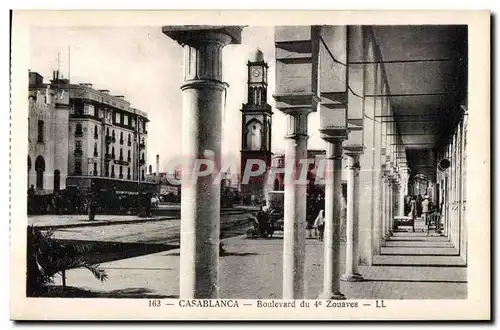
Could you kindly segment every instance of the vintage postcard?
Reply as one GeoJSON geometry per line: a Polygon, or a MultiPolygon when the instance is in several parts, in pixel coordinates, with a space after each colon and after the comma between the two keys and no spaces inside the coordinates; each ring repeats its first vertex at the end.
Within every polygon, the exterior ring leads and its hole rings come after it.
{"type": "Polygon", "coordinates": [[[11,61],[11,319],[20,320],[490,320],[490,13],[486,11],[13,11],[11,61]]]}

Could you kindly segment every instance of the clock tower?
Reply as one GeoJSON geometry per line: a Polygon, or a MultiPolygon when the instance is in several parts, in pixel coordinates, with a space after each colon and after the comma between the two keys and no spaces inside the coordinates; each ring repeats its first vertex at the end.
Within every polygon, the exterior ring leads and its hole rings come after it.
{"type": "Polygon", "coordinates": [[[247,162],[251,159],[259,159],[264,161],[266,165],[266,171],[261,175],[257,177],[251,177],[247,184],[242,183],[242,196],[258,202],[265,200],[265,190],[268,170],[270,169],[271,161],[271,145],[272,107],[267,103],[268,71],[268,66],[263,57],[263,53],[258,49],[253,59],[248,62],[247,103],[242,105],[242,138],[241,161],[241,178],[242,180],[247,162]]]}

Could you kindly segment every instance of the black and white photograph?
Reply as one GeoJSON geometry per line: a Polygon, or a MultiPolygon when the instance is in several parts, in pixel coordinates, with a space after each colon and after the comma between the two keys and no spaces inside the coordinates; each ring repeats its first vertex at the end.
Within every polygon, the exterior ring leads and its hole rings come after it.
{"type": "MultiPolygon", "coordinates": [[[[464,304],[479,295],[489,303],[489,158],[489,110],[489,85],[471,83],[471,54],[475,35],[468,20],[438,23],[345,24],[321,19],[317,23],[259,24],[199,24],[157,23],[75,24],[76,18],[66,24],[37,24],[43,13],[30,12],[23,31],[28,35],[16,94],[21,100],[10,111],[23,128],[13,141],[11,157],[19,160],[12,183],[19,195],[16,214],[23,215],[15,232],[22,240],[11,237],[22,282],[23,299],[91,305],[103,299],[112,304],[130,300],[169,319],[180,310],[192,308],[222,308],[227,313],[245,313],[245,308],[268,315],[304,308],[313,320],[318,312],[330,319],[344,313],[355,313],[358,320],[387,308],[395,314],[400,303],[420,301],[413,307],[436,300],[442,306],[426,317],[447,318],[445,302],[464,304]],[[480,281],[488,289],[473,291],[471,283],[480,281]],[[488,89],[476,94],[479,85],[488,89]]],[[[476,12],[475,19],[489,20],[488,12],[476,12]]],[[[489,317],[489,309],[478,310],[475,317],[489,317]]],[[[488,71],[479,73],[479,77],[490,77],[488,71]]]]}

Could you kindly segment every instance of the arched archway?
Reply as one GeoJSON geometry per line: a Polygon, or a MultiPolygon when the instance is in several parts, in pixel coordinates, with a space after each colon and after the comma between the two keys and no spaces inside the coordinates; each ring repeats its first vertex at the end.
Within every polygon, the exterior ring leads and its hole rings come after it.
{"type": "Polygon", "coordinates": [[[54,191],[59,191],[60,189],[60,172],[57,168],[54,172],[53,186],[54,191]]]}
{"type": "Polygon", "coordinates": [[[259,120],[255,119],[251,119],[246,125],[246,145],[248,149],[253,150],[260,150],[262,147],[262,124],[259,120]]]}
{"type": "Polygon", "coordinates": [[[43,157],[39,155],[36,159],[35,162],[35,169],[37,174],[36,177],[36,188],[39,189],[43,189],[45,165],[45,161],[43,157]]]}

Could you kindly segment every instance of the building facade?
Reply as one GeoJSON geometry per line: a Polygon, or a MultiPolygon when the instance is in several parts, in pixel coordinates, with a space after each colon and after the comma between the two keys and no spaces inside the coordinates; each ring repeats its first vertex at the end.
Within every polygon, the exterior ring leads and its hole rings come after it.
{"type": "MultiPolygon", "coordinates": [[[[106,185],[113,185],[114,181],[144,182],[146,175],[147,126],[148,120],[146,113],[130,106],[129,102],[122,96],[109,94],[109,90],[96,90],[90,83],[72,84],[66,79],[59,79],[56,73],[50,84],[43,84],[43,77],[37,73],[30,72],[30,150],[28,159],[29,183],[37,182],[37,187],[41,186],[41,172],[55,172],[46,174],[54,177],[55,186],[63,189],[67,186],[89,188],[93,179],[106,178],[106,185]],[[34,159],[39,161],[34,167],[35,173],[30,173],[30,162],[34,159]]],[[[50,192],[54,190],[54,183],[46,183],[41,191],[50,192]]]]}
{"type": "Polygon", "coordinates": [[[48,84],[44,84],[42,76],[35,72],[29,72],[29,103],[28,126],[28,152],[27,165],[28,187],[33,186],[37,194],[48,194],[61,189],[65,189],[68,170],[68,136],[69,114],[69,97],[60,86],[68,83],[67,79],[59,79],[59,72],[54,72],[53,78],[48,84]]]}

